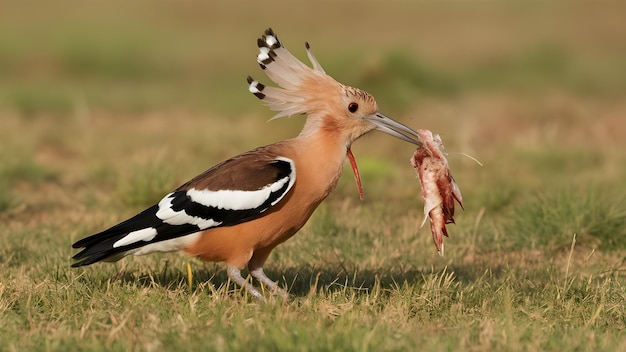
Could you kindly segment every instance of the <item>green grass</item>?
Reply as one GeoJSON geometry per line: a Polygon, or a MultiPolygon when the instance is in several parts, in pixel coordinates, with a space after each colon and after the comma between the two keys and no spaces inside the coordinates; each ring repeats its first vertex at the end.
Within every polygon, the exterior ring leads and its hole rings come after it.
{"type": "Polygon", "coordinates": [[[31,161],[23,160],[19,162],[16,162],[12,165],[7,165],[2,171],[2,178],[8,182],[17,183],[24,183],[41,184],[45,182],[51,182],[58,179],[58,174],[44,166],[31,161]]]}
{"type": "Polygon", "coordinates": [[[122,205],[132,207],[144,209],[159,202],[160,199],[178,185],[175,185],[172,178],[172,170],[169,169],[166,163],[160,162],[154,162],[144,166],[137,166],[128,172],[120,176],[118,182],[117,196],[122,205]]]}
{"type": "Polygon", "coordinates": [[[306,266],[285,271],[283,279],[291,286],[292,301],[261,304],[240,294],[213,266],[193,265],[197,282],[189,292],[181,259],[172,264],[162,258],[133,261],[118,269],[107,267],[85,271],[68,270],[65,264],[39,258],[29,269],[10,266],[4,268],[11,273],[0,288],[3,311],[2,327],[8,348],[59,349],[80,345],[82,349],[122,349],[171,348],[181,344],[191,349],[227,350],[254,349],[320,350],[404,350],[420,344],[426,350],[498,349],[547,350],[555,349],[566,341],[568,348],[583,350],[608,350],[623,348],[624,310],[623,301],[626,291],[618,274],[586,275],[574,271],[565,276],[559,267],[486,269],[472,274],[458,274],[451,268],[417,270],[405,269],[388,272],[363,268],[348,272],[328,266],[317,268],[306,266]],[[207,347],[205,339],[208,334],[212,341],[207,347]],[[18,328],[23,331],[19,334],[10,333],[18,328]],[[19,277],[33,277],[20,281],[19,277]]]}
{"type": "Polygon", "coordinates": [[[38,11],[18,1],[4,4],[0,16],[0,351],[134,350],[439,351],[626,351],[626,206],[625,116],[623,55],[626,51],[624,5],[523,1],[478,5],[461,2],[326,3],[313,7],[284,1],[248,4],[245,9],[222,2],[174,4],[147,2],[85,4],[69,2],[58,5],[38,4],[38,11]],[[414,128],[426,128],[442,135],[453,173],[463,193],[465,211],[459,209],[445,242],[445,257],[437,256],[428,227],[418,228],[423,215],[419,184],[408,161],[414,147],[375,132],[352,145],[362,173],[365,201],[360,203],[350,170],[346,169],[337,188],[300,232],[273,252],[264,269],[292,294],[289,299],[260,304],[228,280],[221,264],[205,263],[175,253],[126,258],[118,263],[71,269],[72,242],[132,216],[190,178],[231,155],[298,134],[303,117],[264,122],[273,115],[247,91],[245,77],[249,74],[269,84],[255,62],[255,38],[270,24],[293,53],[304,59],[303,41],[308,40],[322,65],[341,82],[367,89],[375,95],[382,111],[414,128]],[[479,158],[484,167],[458,155],[462,151],[479,158]],[[309,19],[325,17],[324,25],[309,19]]]}
{"type": "Polygon", "coordinates": [[[603,192],[596,189],[589,189],[581,192],[569,189],[557,189],[552,192],[538,195],[531,200],[520,205],[512,214],[513,221],[508,230],[509,233],[521,232],[526,236],[511,236],[524,241],[516,246],[522,246],[526,245],[530,248],[562,248],[567,246],[570,238],[575,233],[578,237],[578,241],[605,250],[626,250],[626,212],[623,206],[624,202],[623,195],[612,190],[603,192]]]}
{"type": "Polygon", "coordinates": [[[8,210],[13,206],[14,202],[13,195],[12,195],[10,187],[6,181],[2,180],[1,182],[0,180],[0,212],[4,212],[8,210]]]}
{"type": "MultiPolygon", "coordinates": [[[[378,143],[361,143],[356,154],[361,159],[367,201],[360,203],[348,169],[336,190],[299,234],[279,247],[269,259],[266,272],[290,291],[291,300],[260,304],[229,282],[221,265],[204,263],[175,254],[159,254],[77,269],[70,269],[71,242],[130,216],[176,185],[205,168],[207,150],[201,146],[205,136],[190,128],[171,129],[169,116],[128,118],[97,115],[88,122],[78,120],[61,126],[53,119],[34,121],[6,116],[14,132],[29,130],[44,145],[33,149],[34,158],[16,158],[6,179],[22,205],[0,213],[0,268],[5,274],[0,284],[0,329],[5,349],[64,350],[137,350],[186,348],[216,350],[409,350],[419,345],[425,350],[554,350],[563,347],[580,351],[621,350],[626,326],[623,229],[625,224],[620,175],[625,172],[621,159],[614,159],[610,139],[591,144],[605,158],[577,158],[550,145],[555,141],[533,142],[531,150],[547,150],[547,156],[521,153],[505,139],[472,144],[482,156],[483,168],[462,159],[451,158],[453,170],[465,197],[466,211],[460,211],[446,241],[446,257],[437,257],[428,228],[417,230],[422,214],[418,183],[407,161],[412,149],[383,136],[368,137],[378,143]],[[44,170],[63,170],[54,177],[38,177],[32,159],[44,170]],[[583,172],[568,178],[577,165],[616,172],[583,172]],[[388,147],[405,149],[386,160],[377,158],[388,147]],[[157,142],[167,139],[180,141],[177,148],[163,148],[157,142]],[[89,134],[97,124],[95,139],[70,137],[89,134]],[[137,133],[150,125],[150,134],[137,139],[137,133]],[[193,271],[191,286],[185,269],[188,261],[193,271]],[[545,160],[557,160],[558,169],[545,160]]],[[[229,145],[217,149],[215,158],[230,154],[230,148],[244,149],[249,141],[232,132],[229,145]]],[[[532,124],[526,129],[508,129],[511,121],[501,121],[501,132],[533,136],[539,128],[532,124]]],[[[9,150],[28,143],[17,133],[2,133],[9,150]]],[[[184,125],[207,124],[205,116],[181,115],[176,119],[184,125]]],[[[578,133],[579,126],[563,123],[572,130],[559,137],[565,147],[568,135],[578,133]]],[[[255,127],[241,133],[265,143],[255,127]]],[[[479,101],[468,109],[479,112],[483,103],[479,101]]],[[[597,121],[594,113],[587,118],[597,121]]]]}

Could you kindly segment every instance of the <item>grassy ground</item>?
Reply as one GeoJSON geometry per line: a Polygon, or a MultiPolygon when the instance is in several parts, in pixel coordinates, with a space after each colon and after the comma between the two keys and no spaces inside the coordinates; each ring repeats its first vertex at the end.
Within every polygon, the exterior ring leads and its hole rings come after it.
{"type": "Polygon", "coordinates": [[[303,4],[276,2],[235,6],[224,3],[114,2],[95,3],[3,3],[0,16],[0,350],[354,350],[365,351],[392,350],[531,350],[626,351],[626,136],[625,5],[619,2],[484,2],[479,6],[463,2],[338,2],[303,4]],[[269,84],[255,63],[255,38],[270,24],[294,53],[303,58],[303,41],[308,40],[327,71],[342,82],[372,91],[384,112],[414,128],[427,128],[441,134],[466,206],[450,229],[445,258],[437,255],[427,228],[417,229],[423,212],[418,183],[408,162],[413,147],[380,134],[367,135],[353,147],[361,166],[366,200],[360,203],[350,172],[299,234],[276,249],[265,270],[291,292],[291,300],[260,304],[230,284],[220,264],[204,263],[176,254],[152,255],[70,270],[71,242],[133,215],[191,177],[223,159],[256,146],[295,135],[302,124],[301,116],[265,123],[271,115],[247,90],[244,79],[249,74],[269,84]],[[466,152],[482,160],[483,168],[454,152],[466,152]]]}

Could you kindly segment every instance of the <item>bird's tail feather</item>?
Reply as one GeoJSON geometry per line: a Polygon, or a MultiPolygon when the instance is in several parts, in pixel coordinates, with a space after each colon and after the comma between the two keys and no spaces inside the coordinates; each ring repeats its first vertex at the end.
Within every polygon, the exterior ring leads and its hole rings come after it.
{"type": "Polygon", "coordinates": [[[104,231],[92,235],[82,239],[72,244],[72,248],[84,248],[72,257],[73,260],[72,267],[88,265],[101,261],[116,261],[124,257],[129,250],[139,247],[147,243],[141,241],[128,245],[116,246],[116,243],[125,237],[130,233],[139,229],[146,228],[152,226],[153,222],[158,206],[154,206],[147,209],[133,217],[104,231]]]}
{"type": "MultiPolygon", "coordinates": [[[[127,249],[116,248],[112,245],[127,234],[119,234],[119,235],[108,238],[98,242],[92,242],[91,244],[87,245],[78,253],[72,257],[73,260],[72,267],[76,267],[88,265],[101,261],[116,261],[125,256],[127,249]]],[[[73,247],[77,249],[81,247],[73,247]]]]}

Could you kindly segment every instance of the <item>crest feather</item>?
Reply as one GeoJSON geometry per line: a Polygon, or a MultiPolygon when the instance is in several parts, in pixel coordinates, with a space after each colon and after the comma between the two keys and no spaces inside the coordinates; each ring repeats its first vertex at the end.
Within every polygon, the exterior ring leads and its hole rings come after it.
{"type": "Polygon", "coordinates": [[[309,44],[305,43],[307,55],[314,68],[309,67],[289,52],[282,44],[270,27],[257,41],[259,52],[257,56],[257,61],[270,79],[280,87],[268,87],[248,76],[249,91],[267,103],[271,110],[280,111],[271,119],[305,113],[307,97],[303,90],[303,82],[322,77],[328,77],[316,58],[312,54],[309,44]]]}
{"type": "Polygon", "coordinates": [[[314,56],[310,48],[310,46],[308,42],[305,42],[306,52],[307,50],[307,55],[315,70],[323,74],[326,74],[324,70],[321,66],[317,60],[314,56]]]}

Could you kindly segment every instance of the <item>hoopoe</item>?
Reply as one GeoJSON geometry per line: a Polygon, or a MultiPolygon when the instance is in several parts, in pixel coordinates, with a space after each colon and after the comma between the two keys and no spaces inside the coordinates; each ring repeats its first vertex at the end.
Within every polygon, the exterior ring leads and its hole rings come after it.
{"type": "Polygon", "coordinates": [[[289,52],[271,29],[267,29],[258,42],[259,51],[257,61],[268,77],[281,88],[265,86],[252,78],[247,79],[250,92],[278,113],[272,119],[304,113],[307,118],[300,134],[294,138],[257,148],[229,159],[207,170],[168,194],[155,205],[127,220],[108,229],[75,242],[72,248],[84,248],[74,256],[73,268],[101,261],[116,261],[127,255],[142,255],[154,252],[182,251],[206,261],[226,262],[228,278],[257,298],[264,301],[264,295],[240,274],[247,265],[250,275],[269,287],[272,293],[287,295],[276,283],[264,274],[263,265],[274,248],[294,235],[307,221],[317,207],[337,185],[346,157],[350,160],[361,197],[362,193],[358,171],[350,146],[355,140],[373,130],[378,130],[419,146],[421,142],[417,133],[408,127],[381,114],[373,97],[363,90],[343,85],[327,75],[311,52],[309,44],[305,44],[308,57],[314,68],[308,67],[289,52]]]}

